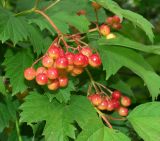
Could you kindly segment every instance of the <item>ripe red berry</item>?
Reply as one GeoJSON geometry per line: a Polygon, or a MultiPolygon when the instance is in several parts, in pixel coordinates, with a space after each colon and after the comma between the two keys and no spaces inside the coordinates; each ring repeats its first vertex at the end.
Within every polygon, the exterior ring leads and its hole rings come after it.
{"type": "Polygon", "coordinates": [[[110,32],[110,27],[104,24],[100,26],[99,29],[100,33],[105,36],[107,36],[110,32]]]}
{"type": "Polygon", "coordinates": [[[110,25],[114,24],[113,23],[113,17],[109,17],[106,19],[106,23],[110,25]]]}
{"type": "Polygon", "coordinates": [[[74,61],[74,54],[70,52],[67,52],[65,55],[66,59],[67,57],[68,63],[69,65],[73,65],[74,61]]]}
{"type": "Polygon", "coordinates": [[[97,54],[92,54],[89,58],[89,62],[90,66],[95,67],[99,67],[101,64],[101,59],[99,55],[97,54]]]}
{"type": "Polygon", "coordinates": [[[56,45],[58,44],[54,44],[48,49],[48,53],[51,58],[56,59],[60,56],[60,48],[56,45]]]}
{"type": "Polygon", "coordinates": [[[108,101],[104,99],[98,106],[97,108],[100,110],[107,110],[108,106],[108,101]]]}
{"type": "Polygon", "coordinates": [[[68,77],[60,77],[58,78],[59,82],[59,86],[62,87],[66,87],[68,84],[68,77]]]}
{"type": "Polygon", "coordinates": [[[29,68],[25,69],[24,74],[25,79],[28,80],[33,80],[35,78],[36,74],[36,73],[35,69],[31,67],[32,68],[29,68]]]}
{"type": "Polygon", "coordinates": [[[97,4],[99,3],[93,2],[92,3],[92,7],[96,9],[97,10],[101,8],[101,5],[97,4]]]}
{"type": "Polygon", "coordinates": [[[89,60],[87,56],[85,56],[84,65],[82,66],[83,68],[88,66],[89,62],[89,60]]]}
{"type": "Polygon", "coordinates": [[[68,65],[68,61],[66,57],[64,56],[60,56],[62,57],[57,58],[55,62],[55,64],[56,68],[61,69],[66,69],[68,65]]]}
{"type": "Polygon", "coordinates": [[[118,30],[122,28],[122,25],[119,23],[114,23],[112,26],[113,28],[118,30]]]}
{"type": "Polygon", "coordinates": [[[120,99],[122,95],[120,91],[116,90],[114,92],[113,90],[112,97],[114,99],[119,100],[120,99]]]}
{"type": "Polygon", "coordinates": [[[121,104],[126,107],[130,106],[131,104],[131,99],[129,97],[125,96],[124,95],[121,99],[121,104]]]}
{"type": "Polygon", "coordinates": [[[55,68],[49,68],[47,72],[47,75],[49,79],[57,79],[59,75],[58,72],[59,71],[55,68]]]}
{"type": "Polygon", "coordinates": [[[102,102],[103,98],[98,94],[92,94],[92,96],[91,101],[93,105],[97,106],[102,102]]]}
{"type": "Polygon", "coordinates": [[[87,47],[83,48],[82,48],[80,52],[81,53],[86,56],[88,57],[92,55],[92,52],[91,48],[87,47]]]}
{"type": "Polygon", "coordinates": [[[108,100],[107,108],[106,106],[107,111],[111,111],[114,110],[114,105],[112,101],[110,100],[108,100]]]}
{"type": "Polygon", "coordinates": [[[59,87],[59,82],[56,78],[55,80],[52,80],[48,85],[48,89],[51,90],[57,90],[59,87]]]}
{"type": "Polygon", "coordinates": [[[47,69],[44,67],[39,67],[38,69],[37,67],[36,74],[37,75],[41,73],[43,73],[47,74],[47,69]]]}
{"type": "Polygon", "coordinates": [[[122,105],[118,110],[118,114],[121,116],[127,116],[128,114],[128,109],[126,107],[122,107],[122,105]]]}
{"type": "Polygon", "coordinates": [[[51,67],[52,67],[53,63],[54,63],[53,58],[52,58],[47,55],[42,58],[42,62],[43,66],[48,68],[51,67]]]}
{"type": "Polygon", "coordinates": [[[74,57],[74,65],[79,66],[83,66],[85,64],[85,60],[86,60],[84,55],[81,53],[77,53],[79,54],[75,54],[74,57]]]}
{"type": "Polygon", "coordinates": [[[42,73],[41,73],[36,76],[36,80],[37,84],[42,85],[43,85],[47,84],[48,80],[48,78],[46,74],[42,73]]]}
{"type": "Polygon", "coordinates": [[[78,16],[82,15],[86,15],[86,11],[84,10],[79,10],[77,13],[77,15],[80,15],[78,16]]]}
{"type": "Polygon", "coordinates": [[[119,100],[115,99],[112,99],[111,102],[112,102],[115,109],[119,108],[120,107],[120,103],[119,100]]]}
{"type": "Polygon", "coordinates": [[[120,23],[121,21],[121,20],[118,16],[114,15],[116,16],[113,16],[113,22],[116,23],[120,23]]]}

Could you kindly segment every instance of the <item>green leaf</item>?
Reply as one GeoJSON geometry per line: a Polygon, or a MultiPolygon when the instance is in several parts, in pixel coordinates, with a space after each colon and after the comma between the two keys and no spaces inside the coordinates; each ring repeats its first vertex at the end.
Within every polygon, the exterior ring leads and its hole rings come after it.
{"type": "Polygon", "coordinates": [[[5,103],[0,103],[0,132],[2,132],[4,128],[9,126],[9,122],[11,121],[14,122],[16,118],[16,111],[18,107],[18,105],[17,101],[12,101],[10,97],[6,97],[6,98],[4,102],[5,103]]]}
{"type": "Polygon", "coordinates": [[[142,78],[147,86],[152,96],[153,101],[156,98],[160,92],[160,77],[156,74],[152,68],[144,59],[141,55],[131,50],[126,48],[123,48],[111,47],[102,46],[99,48],[102,59],[103,65],[104,70],[106,70],[108,76],[106,77],[108,78],[113,74],[114,74],[123,66],[127,67],[142,78]]]}
{"type": "Polygon", "coordinates": [[[156,141],[160,140],[160,127],[158,123],[160,122],[160,103],[158,102],[148,102],[150,103],[143,104],[137,107],[129,114],[128,119],[131,123],[133,127],[140,137],[144,139],[142,140],[149,141],[156,141]]]}
{"type": "Polygon", "coordinates": [[[44,120],[46,121],[46,123],[43,134],[45,135],[45,140],[48,141],[53,141],[53,139],[59,141],[68,141],[68,140],[67,136],[73,138],[74,140],[75,136],[75,132],[74,134],[75,129],[73,125],[71,124],[73,121],[69,115],[68,113],[69,111],[68,106],[63,104],[58,103],[56,100],[49,102],[47,96],[38,94],[33,92],[25,99],[26,101],[22,104],[20,108],[22,109],[21,118],[20,117],[21,122],[25,122],[29,123],[36,122],[44,120]],[[45,114],[44,112],[45,110],[45,114]]]}
{"type": "Polygon", "coordinates": [[[12,91],[13,95],[17,94],[19,92],[23,92],[27,87],[26,82],[23,75],[25,69],[31,65],[33,61],[33,56],[31,52],[30,53],[30,49],[22,49],[20,50],[16,53],[15,53],[10,50],[7,51],[5,55],[5,59],[3,63],[4,67],[5,65],[6,77],[10,78],[10,82],[12,86],[12,91]]]}
{"type": "Polygon", "coordinates": [[[4,83],[4,79],[1,75],[0,78],[0,94],[1,92],[4,96],[6,92],[6,91],[4,83]]]}
{"type": "Polygon", "coordinates": [[[0,39],[3,43],[4,42],[7,40],[11,40],[14,44],[14,45],[19,41],[23,41],[24,39],[26,40],[28,36],[29,35],[27,30],[28,26],[28,25],[25,19],[21,17],[15,17],[13,13],[7,11],[1,8],[0,9],[0,39]]]}
{"type": "Polygon", "coordinates": [[[121,17],[123,17],[127,19],[132,22],[135,26],[137,26],[143,30],[149,38],[152,43],[153,41],[154,35],[152,30],[153,26],[153,25],[142,16],[129,10],[122,9],[117,3],[111,0],[94,0],[105,8],[109,10],[117,15],[121,17]]]}
{"type": "Polygon", "coordinates": [[[112,39],[106,40],[106,38],[102,38],[97,42],[101,45],[105,45],[109,46],[113,45],[118,47],[120,46],[133,49],[149,53],[152,53],[160,55],[160,46],[158,45],[146,45],[136,42],[124,37],[125,36],[123,36],[119,34],[115,34],[117,35],[116,38],[112,39]]]}
{"type": "Polygon", "coordinates": [[[90,121],[89,121],[85,128],[82,131],[78,136],[76,141],[132,141],[129,138],[122,133],[116,130],[111,129],[104,126],[101,122],[97,122],[97,121],[92,120],[90,121]]]}

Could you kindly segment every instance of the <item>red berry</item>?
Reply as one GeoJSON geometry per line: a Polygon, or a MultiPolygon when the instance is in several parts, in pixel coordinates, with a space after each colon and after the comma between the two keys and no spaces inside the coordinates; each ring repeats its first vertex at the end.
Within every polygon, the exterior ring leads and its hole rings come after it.
{"type": "Polygon", "coordinates": [[[82,67],[74,67],[72,71],[73,74],[77,75],[81,74],[84,70],[82,67]]]}
{"type": "Polygon", "coordinates": [[[48,68],[51,67],[52,67],[53,63],[54,63],[53,58],[50,57],[46,55],[46,57],[45,55],[42,59],[42,62],[43,66],[48,68]]]}
{"type": "Polygon", "coordinates": [[[98,106],[97,108],[100,110],[107,110],[108,106],[108,101],[107,100],[103,100],[98,106]]]}
{"type": "Polygon", "coordinates": [[[112,97],[114,99],[119,100],[120,99],[122,95],[120,91],[116,90],[114,92],[113,90],[112,97]]]}
{"type": "Polygon", "coordinates": [[[60,49],[57,44],[53,44],[48,50],[48,53],[51,58],[56,59],[60,56],[60,49]]]}
{"type": "Polygon", "coordinates": [[[66,57],[64,56],[60,56],[62,57],[57,58],[55,62],[55,64],[56,68],[61,69],[66,69],[68,66],[68,61],[66,57]]]}
{"type": "Polygon", "coordinates": [[[118,23],[122,22],[121,21],[121,20],[118,16],[114,15],[116,16],[113,16],[113,22],[118,23]]]}
{"type": "Polygon", "coordinates": [[[113,28],[118,30],[122,28],[122,25],[119,23],[114,23],[112,26],[113,28]]]}
{"type": "Polygon", "coordinates": [[[92,54],[89,58],[89,62],[90,66],[95,67],[99,67],[101,64],[101,59],[99,55],[97,54],[92,54]]]}
{"type": "Polygon", "coordinates": [[[39,85],[43,85],[47,84],[48,80],[48,78],[46,74],[42,73],[38,74],[36,77],[36,81],[39,85]]]}
{"type": "Polygon", "coordinates": [[[79,10],[77,13],[77,15],[80,15],[78,16],[82,15],[86,15],[86,11],[84,10],[79,10]]]}
{"type": "Polygon", "coordinates": [[[93,105],[98,106],[100,103],[101,105],[102,100],[103,100],[101,96],[98,94],[92,94],[91,97],[92,95],[91,101],[93,105]]]}
{"type": "Polygon", "coordinates": [[[86,48],[82,48],[80,52],[81,53],[86,56],[88,57],[92,55],[92,50],[88,47],[84,47],[86,48]]]}
{"type": "Polygon", "coordinates": [[[104,24],[100,26],[99,29],[100,33],[105,36],[107,36],[110,32],[110,27],[104,24]]]}
{"type": "Polygon", "coordinates": [[[83,66],[85,63],[85,56],[81,53],[77,53],[79,54],[75,54],[74,57],[74,65],[79,66],[83,66]]]}
{"type": "Polygon", "coordinates": [[[118,110],[118,114],[121,116],[127,116],[128,114],[128,109],[126,107],[122,107],[122,105],[118,110]]]}
{"type": "Polygon", "coordinates": [[[54,79],[58,78],[59,74],[58,75],[58,70],[55,68],[49,68],[47,72],[47,75],[49,79],[54,79]]]}
{"type": "Polygon", "coordinates": [[[116,99],[112,99],[111,102],[112,102],[115,109],[119,108],[120,106],[120,102],[116,99]]]}
{"type": "Polygon", "coordinates": [[[89,60],[87,56],[85,56],[84,65],[82,66],[83,68],[88,66],[89,62],[89,60]]]}
{"type": "Polygon", "coordinates": [[[52,80],[48,85],[48,89],[51,90],[57,90],[59,87],[59,82],[56,78],[55,80],[52,80]]]}
{"type": "Polygon", "coordinates": [[[131,104],[131,99],[129,97],[125,96],[124,95],[121,99],[121,104],[126,107],[130,106],[131,104]]]}
{"type": "Polygon", "coordinates": [[[39,73],[43,73],[47,74],[47,69],[44,67],[39,67],[36,71],[36,75],[41,74],[39,73]]]}
{"type": "Polygon", "coordinates": [[[101,5],[97,4],[99,3],[93,2],[92,3],[92,7],[96,9],[97,10],[101,8],[101,5]]]}
{"type": "Polygon", "coordinates": [[[67,69],[65,70],[68,72],[72,72],[72,71],[74,68],[74,66],[72,65],[68,65],[67,69]]]}
{"type": "Polygon", "coordinates": [[[60,49],[60,56],[65,56],[65,53],[63,49],[61,47],[60,49]]]}
{"type": "Polygon", "coordinates": [[[109,99],[106,109],[108,110],[106,111],[110,111],[114,110],[114,105],[112,101],[110,100],[109,99]]]}
{"type": "Polygon", "coordinates": [[[114,24],[113,23],[113,17],[109,17],[106,19],[106,23],[110,25],[114,24]]]}
{"type": "Polygon", "coordinates": [[[33,80],[35,78],[36,74],[36,73],[35,69],[31,67],[32,68],[29,68],[25,69],[24,74],[25,79],[28,80],[33,80]]]}
{"type": "Polygon", "coordinates": [[[65,55],[66,59],[67,57],[68,63],[69,65],[73,65],[74,61],[74,54],[70,52],[67,52],[65,55]]]}
{"type": "Polygon", "coordinates": [[[59,86],[62,87],[66,87],[68,84],[68,77],[59,77],[59,86]]]}

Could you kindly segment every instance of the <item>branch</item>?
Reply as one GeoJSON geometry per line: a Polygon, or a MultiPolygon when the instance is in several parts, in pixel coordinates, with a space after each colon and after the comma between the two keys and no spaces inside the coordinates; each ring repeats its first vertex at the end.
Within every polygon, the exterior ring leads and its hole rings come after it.
{"type": "Polygon", "coordinates": [[[60,3],[60,0],[57,0],[48,6],[42,9],[42,11],[45,11],[56,5],[59,1],[60,3]]]}

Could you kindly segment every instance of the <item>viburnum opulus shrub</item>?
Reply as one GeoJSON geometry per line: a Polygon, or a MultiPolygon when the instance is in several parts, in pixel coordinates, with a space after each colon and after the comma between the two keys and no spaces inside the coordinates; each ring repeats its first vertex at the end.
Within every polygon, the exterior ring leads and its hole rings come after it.
{"type": "MultiPolygon", "coordinates": [[[[140,15],[128,10],[122,9],[115,1],[109,0],[54,0],[20,0],[11,1],[1,0],[0,15],[0,37],[1,43],[0,52],[1,58],[0,75],[0,140],[5,141],[132,141],[160,141],[160,104],[157,100],[160,89],[160,77],[155,71],[151,60],[146,57],[152,55],[155,59],[159,57],[160,53],[160,46],[153,45],[154,37],[152,24],[140,15]],[[136,37],[140,37],[139,41],[136,37]]],[[[154,63],[155,65],[160,63],[154,63]]]]}

